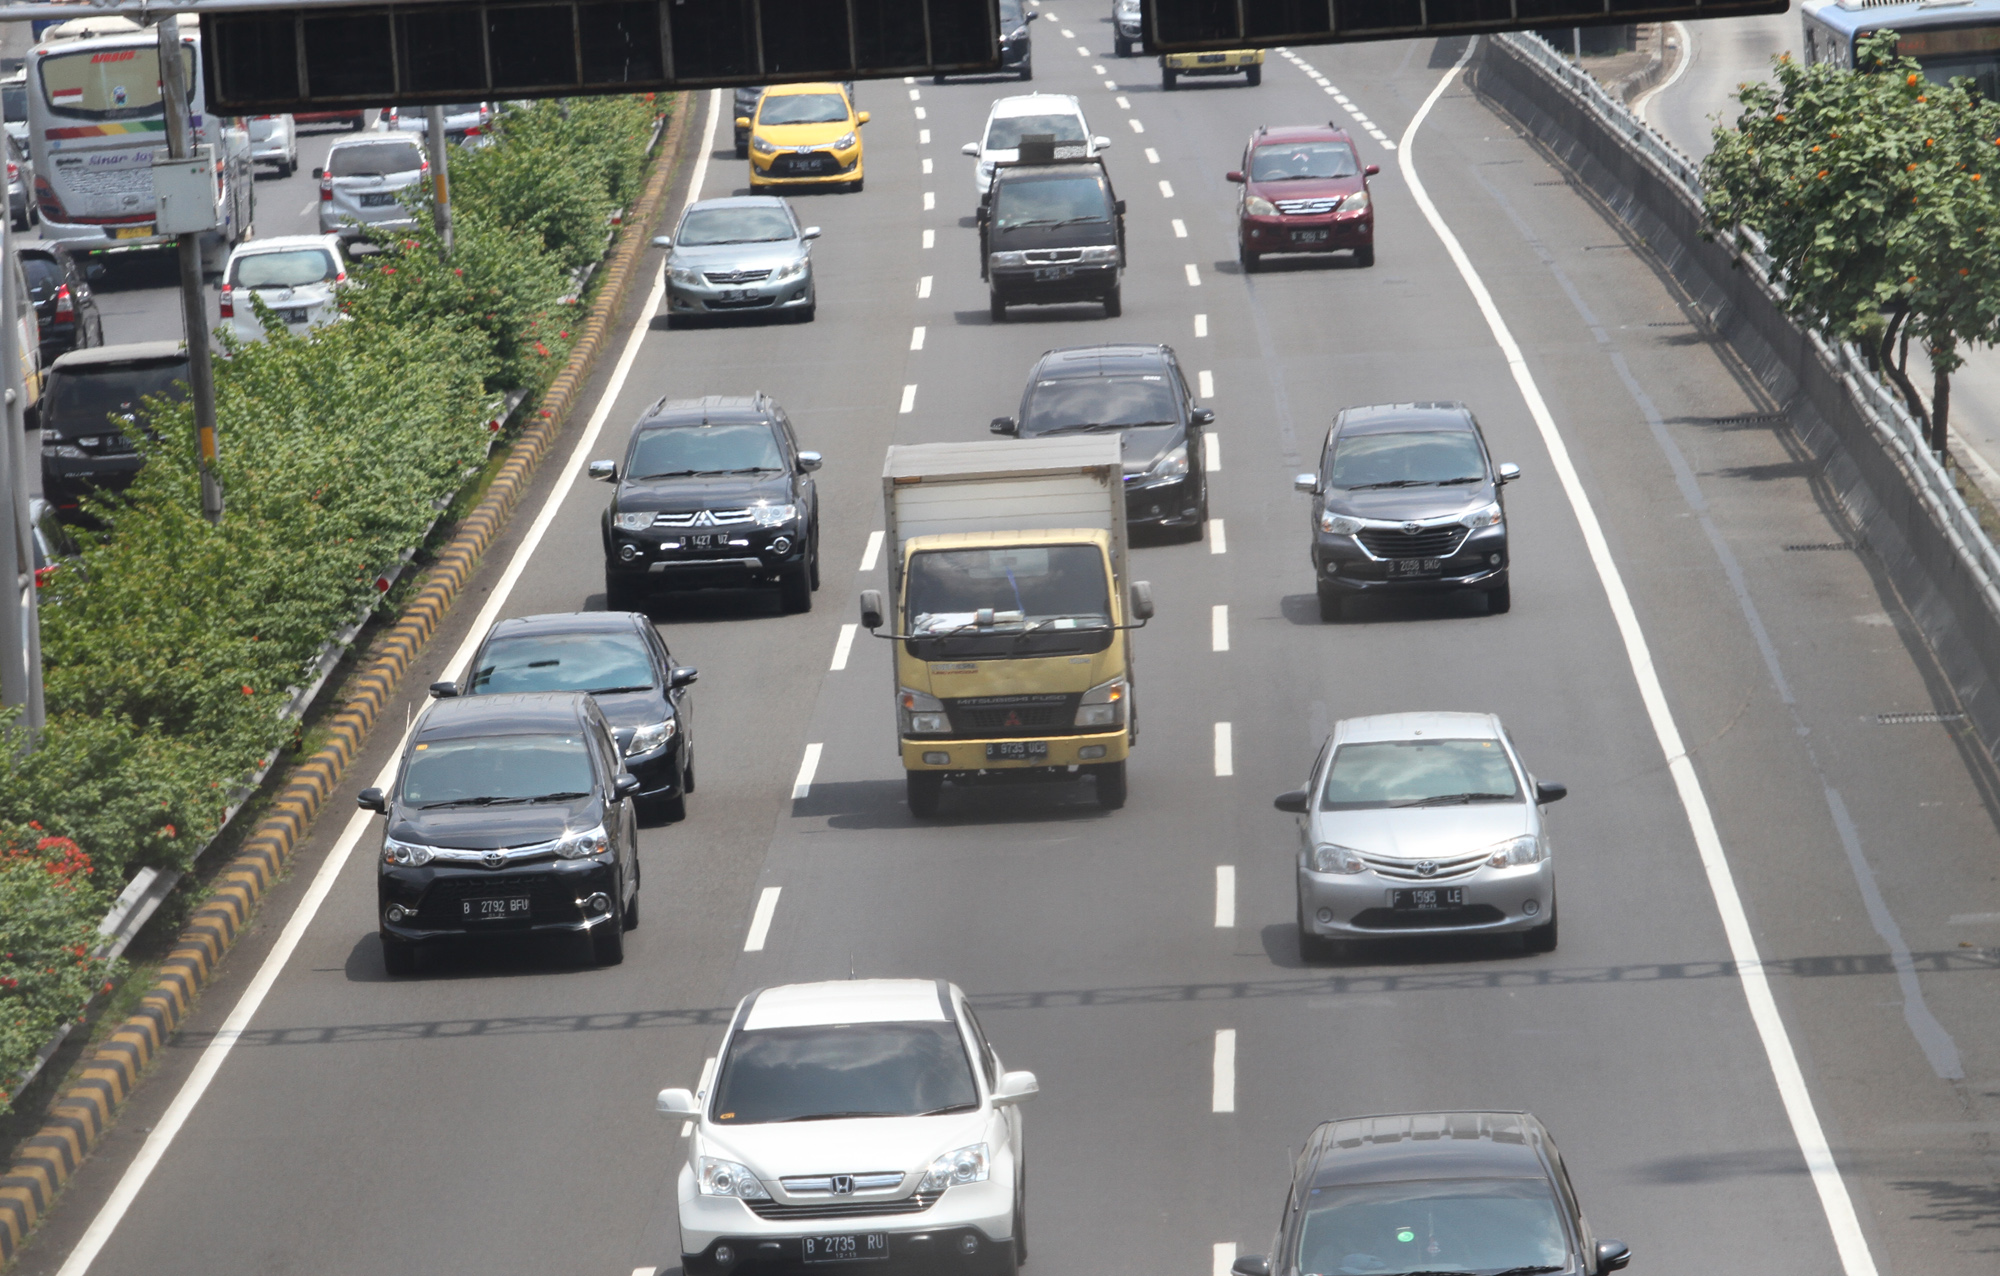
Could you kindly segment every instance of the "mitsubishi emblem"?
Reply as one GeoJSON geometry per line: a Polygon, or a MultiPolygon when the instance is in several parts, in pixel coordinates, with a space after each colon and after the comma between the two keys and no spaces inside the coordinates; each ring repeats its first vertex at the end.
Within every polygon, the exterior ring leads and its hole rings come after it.
{"type": "Polygon", "coordinates": [[[1415,869],[1419,876],[1428,878],[1434,875],[1438,870],[1439,866],[1435,860],[1425,860],[1417,863],[1415,869]]]}
{"type": "Polygon", "coordinates": [[[843,1174],[836,1174],[831,1176],[832,1192],[836,1195],[851,1195],[853,1188],[853,1179],[851,1175],[843,1174]]]}
{"type": "Polygon", "coordinates": [[[715,521],[710,511],[703,509],[696,513],[691,523],[695,526],[713,526],[715,521]]]}

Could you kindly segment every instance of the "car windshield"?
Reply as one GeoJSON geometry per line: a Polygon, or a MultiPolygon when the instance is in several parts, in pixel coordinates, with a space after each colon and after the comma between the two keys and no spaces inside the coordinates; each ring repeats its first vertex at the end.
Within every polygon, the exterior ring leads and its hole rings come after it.
{"type": "Polygon", "coordinates": [[[541,634],[495,639],[482,651],[469,683],[470,694],[566,691],[603,692],[652,688],[655,684],[654,670],[645,642],[635,633],[599,633],[541,634]]]}
{"type": "Polygon", "coordinates": [[[762,101],[759,124],[771,125],[842,123],[849,118],[848,106],[843,96],[836,93],[767,94],[762,101]]]}
{"type": "Polygon", "coordinates": [[[1391,1276],[1413,1272],[1455,1272],[1564,1271],[1570,1266],[1570,1248],[1557,1205],[1546,1183],[1536,1179],[1472,1179],[1466,1180],[1410,1181],[1310,1188],[1298,1240],[1297,1269],[1303,1276],[1391,1276]]]}
{"type": "Polygon", "coordinates": [[[976,656],[1032,656],[1102,650],[1111,637],[1107,576],[1100,548],[1088,544],[920,551],[910,559],[905,597],[910,633],[921,640],[910,643],[912,652],[925,659],[976,656]]]}
{"type": "Polygon", "coordinates": [[[796,231],[790,216],[783,208],[766,206],[695,209],[686,214],[675,238],[676,243],[685,247],[722,244],[786,241],[795,237],[796,231]]]}
{"type": "Polygon", "coordinates": [[[302,248],[241,255],[232,264],[228,282],[233,286],[251,288],[275,288],[296,287],[333,280],[339,273],[338,265],[331,252],[324,248],[302,248]]]}
{"type": "Polygon", "coordinates": [[[737,1032],[717,1075],[713,1120],[732,1125],[851,1117],[902,1117],[976,1108],[978,1101],[971,1065],[956,1028],[944,1022],[889,1022],[777,1028],[737,1032]]]}
{"type": "Polygon", "coordinates": [[[984,147],[989,150],[1015,149],[1020,146],[1022,137],[1028,135],[1047,135],[1056,143],[1077,143],[1086,141],[1084,122],[1075,114],[1041,114],[1014,116],[995,116],[990,123],[984,147]]]}
{"type": "Polygon", "coordinates": [[[1520,789],[1507,751],[1494,739],[1415,739],[1344,744],[1335,752],[1322,793],[1321,810],[1344,810],[1520,800],[1520,789]]]}
{"type": "Polygon", "coordinates": [[[1131,376],[1058,378],[1037,381],[1018,429],[1023,437],[1065,432],[1069,433],[1175,423],[1179,420],[1175,396],[1164,373],[1131,376]]]}
{"type": "Polygon", "coordinates": [[[1109,194],[1102,180],[1093,174],[1007,181],[1000,186],[993,213],[994,226],[1001,230],[1025,226],[1109,221],[1113,212],[1109,194]]]}
{"type": "Polygon", "coordinates": [[[27,95],[25,82],[14,82],[0,86],[0,116],[7,122],[25,122],[27,118],[27,95]]]}
{"type": "Polygon", "coordinates": [[[20,259],[26,279],[26,285],[32,298],[39,302],[65,282],[63,269],[59,263],[47,256],[29,252],[21,252],[20,259]]]}
{"type": "Polygon", "coordinates": [[[1480,482],[1486,475],[1485,458],[1475,436],[1468,430],[1371,433],[1342,436],[1336,444],[1328,477],[1328,487],[1352,490],[1357,489],[1462,484],[1480,482]]]}
{"type": "Polygon", "coordinates": [[[405,767],[401,790],[402,800],[415,807],[532,801],[557,794],[590,794],[595,783],[586,745],[575,735],[513,735],[416,743],[405,767]]]}
{"type": "Polygon", "coordinates": [[[183,357],[136,364],[68,367],[55,370],[50,377],[43,413],[44,421],[64,431],[83,432],[114,428],[108,417],[130,417],[139,411],[144,397],[157,395],[180,401],[187,399],[187,363],[183,357]]]}
{"type": "Polygon", "coordinates": [[[625,474],[632,479],[783,471],[784,461],[773,428],[763,423],[707,426],[676,426],[650,429],[639,434],[634,443],[625,474]]]}
{"type": "Polygon", "coordinates": [[[332,177],[383,176],[419,171],[423,163],[421,147],[405,142],[382,141],[378,142],[362,142],[333,148],[327,162],[327,174],[332,177]]]}
{"type": "Polygon", "coordinates": [[[1250,178],[1254,182],[1351,177],[1360,174],[1351,147],[1344,143],[1330,141],[1260,146],[1254,152],[1250,178]]]}

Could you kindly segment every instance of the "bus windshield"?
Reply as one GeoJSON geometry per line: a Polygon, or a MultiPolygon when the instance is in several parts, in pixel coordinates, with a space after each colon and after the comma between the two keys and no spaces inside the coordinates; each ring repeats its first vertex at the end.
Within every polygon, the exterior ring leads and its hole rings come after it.
{"type": "MultiPolygon", "coordinates": [[[[147,46],[87,49],[47,55],[36,62],[44,101],[49,108],[66,116],[107,121],[127,120],[160,115],[161,96],[157,47],[147,46]]],[[[184,44],[185,79],[192,106],[196,77],[194,49],[184,44]]]]}
{"type": "Polygon", "coordinates": [[[1960,77],[1971,77],[1979,94],[1990,99],[2000,99],[2000,24],[1920,29],[1898,33],[1898,53],[1917,59],[1928,79],[1941,84],[1960,77]]]}

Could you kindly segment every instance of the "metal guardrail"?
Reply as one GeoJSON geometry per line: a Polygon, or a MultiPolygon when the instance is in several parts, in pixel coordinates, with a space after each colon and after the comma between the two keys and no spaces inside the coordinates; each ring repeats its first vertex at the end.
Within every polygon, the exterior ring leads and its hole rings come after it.
{"type": "MultiPolygon", "coordinates": [[[[1858,347],[1849,342],[1834,343],[1822,330],[1804,329],[1822,360],[1846,384],[1862,418],[1893,456],[1898,457],[1916,492],[1957,553],[1993,612],[2000,616],[2000,552],[1925,439],[1922,428],[1897,395],[1875,373],[1858,347]]],[[[1655,169],[1699,211],[1705,198],[1699,167],[1548,42],[1529,33],[1509,33],[1492,37],[1583,103],[1608,129],[1625,140],[1635,155],[1655,169]]],[[[1771,276],[1771,265],[1760,236],[1746,229],[1742,264],[1774,302],[1783,302],[1784,290],[1771,276]]]]}

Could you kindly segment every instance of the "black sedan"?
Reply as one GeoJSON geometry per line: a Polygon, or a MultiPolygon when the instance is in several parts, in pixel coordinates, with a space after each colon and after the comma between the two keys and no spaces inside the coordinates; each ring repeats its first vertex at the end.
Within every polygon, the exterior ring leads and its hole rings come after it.
{"type": "Polygon", "coordinates": [[[1130,526],[1172,529],[1191,539],[1200,539],[1209,512],[1202,428],[1214,423],[1214,412],[1198,406],[1173,350],[1165,345],[1119,344],[1056,349],[1046,352],[1030,371],[1017,418],[994,418],[992,432],[1025,438],[1084,433],[1116,434],[1121,438],[1127,522],[1130,526]]]}
{"type": "Polygon", "coordinates": [[[388,816],[378,869],[378,922],[385,966],[391,975],[413,973],[422,946],[480,936],[519,939],[546,934],[571,934],[587,940],[597,965],[615,965],[623,960],[623,932],[638,924],[639,863],[632,797],[640,782],[622,767],[611,726],[590,695],[574,692],[442,699],[429,705],[410,734],[390,793],[371,787],[358,794],[358,806],[388,816]]]}
{"type": "Polygon", "coordinates": [[[1462,403],[1418,402],[1343,408],[1327,434],[1318,473],[1297,475],[1295,487],[1312,495],[1312,558],[1321,620],[1340,620],[1346,599],[1368,593],[1483,591],[1490,614],[1511,609],[1508,547],[1502,486],[1519,477],[1519,466],[1493,462],[1475,417],[1462,403]]]}
{"type": "Polygon", "coordinates": [[[70,350],[103,345],[102,321],[91,283],[102,276],[104,268],[98,263],[80,264],[70,253],[54,243],[32,242],[22,244],[18,251],[30,299],[36,313],[42,361],[45,367],[70,350]]]}
{"type": "Polygon", "coordinates": [[[1449,1272],[1605,1276],[1628,1265],[1630,1249],[1620,1241],[1596,1238],[1583,1213],[1562,1158],[1539,1120],[1523,1112],[1440,1112],[1359,1117],[1326,1122],[1315,1129],[1295,1162],[1294,1177],[1273,1254],[1240,1257],[1231,1268],[1235,1276],[1318,1276],[1449,1272]]]}
{"type": "Polygon", "coordinates": [[[582,691],[591,694],[611,725],[626,768],[642,782],[634,800],[669,821],[686,818],[686,794],[694,788],[690,687],[698,678],[695,668],[676,665],[654,626],[644,616],[626,612],[580,612],[510,618],[494,624],[475,655],[462,682],[433,682],[430,694],[440,698],[540,692],[582,691]]]}

